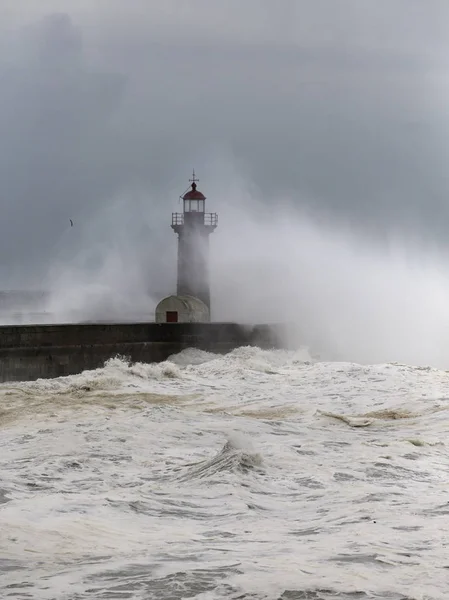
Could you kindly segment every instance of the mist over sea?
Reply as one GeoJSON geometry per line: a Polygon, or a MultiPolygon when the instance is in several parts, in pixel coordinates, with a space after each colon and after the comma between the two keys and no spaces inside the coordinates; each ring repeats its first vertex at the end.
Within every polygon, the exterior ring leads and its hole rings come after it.
{"type": "Polygon", "coordinates": [[[119,599],[348,600],[446,600],[449,586],[447,421],[449,405],[449,372],[430,367],[415,367],[397,363],[363,365],[350,362],[329,362],[310,356],[306,348],[293,352],[240,348],[222,357],[190,349],[162,364],[130,364],[114,358],[104,368],[61,379],[0,385],[0,594],[2,598],[52,600],[119,599]]]}

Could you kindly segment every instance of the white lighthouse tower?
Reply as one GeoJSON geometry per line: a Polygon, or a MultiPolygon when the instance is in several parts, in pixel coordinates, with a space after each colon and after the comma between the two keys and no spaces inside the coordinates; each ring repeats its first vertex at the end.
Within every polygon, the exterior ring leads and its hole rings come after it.
{"type": "Polygon", "coordinates": [[[183,213],[173,213],[171,227],[178,235],[177,293],[160,302],[156,310],[156,320],[160,322],[199,321],[210,320],[210,292],[209,269],[209,236],[217,228],[218,218],[217,213],[206,213],[205,206],[206,196],[196,188],[198,180],[193,172],[190,189],[182,196],[183,206],[183,213]],[[183,310],[175,310],[183,307],[183,310]]]}

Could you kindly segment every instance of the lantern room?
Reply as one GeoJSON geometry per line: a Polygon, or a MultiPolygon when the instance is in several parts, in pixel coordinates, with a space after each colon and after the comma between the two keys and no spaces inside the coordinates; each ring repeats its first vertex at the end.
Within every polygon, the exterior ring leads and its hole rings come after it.
{"type": "Polygon", "coordinates": [[[197,188],[196,182],[198,181],[195,176],[195,172],[193,172],[193,176],[191,180],[191,188],[183,197],[183,213],[205,213],[205,202],[206,198],[197,188]]]}

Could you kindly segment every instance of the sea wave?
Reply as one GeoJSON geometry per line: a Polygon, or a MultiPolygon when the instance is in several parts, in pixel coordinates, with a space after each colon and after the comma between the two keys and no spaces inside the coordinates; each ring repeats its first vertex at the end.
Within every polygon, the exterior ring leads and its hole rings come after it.
{"type": "Polygon", "coordinates": [[[224,356],[189,349],[160,364],[131,364],[120,357],[107,362],[103,368],[64,378],[0,385],[0,590],[4,597],[81,600],[85,598],[172,598],[273,600],[357,598],[369,600],[381,598],[439,600],[447,596],[449,571],[445,548],[448,543],[446,483],[449,472],[446,454],[449,372],[397,364],[364,365],[325,362],[312,358],[305,349],[293,352],[240,348],[224,356]]]}

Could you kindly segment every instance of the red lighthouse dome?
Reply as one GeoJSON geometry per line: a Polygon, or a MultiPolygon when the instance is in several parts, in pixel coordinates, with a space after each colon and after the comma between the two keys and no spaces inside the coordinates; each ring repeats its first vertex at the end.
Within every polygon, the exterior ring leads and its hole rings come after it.
{"type": "Polygon", "coordinates": [[[206,198],[203,193],[198,190],[197,186],[195,181],[193,181],[191,185],[191,190],[190,190],[183,196],[183,200],[205,200],[206,198]]]}

